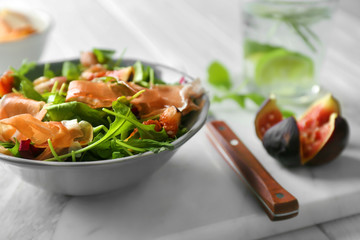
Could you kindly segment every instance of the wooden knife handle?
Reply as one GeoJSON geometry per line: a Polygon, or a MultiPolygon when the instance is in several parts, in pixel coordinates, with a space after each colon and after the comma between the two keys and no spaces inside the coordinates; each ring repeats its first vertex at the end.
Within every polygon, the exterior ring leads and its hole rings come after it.
{"type": "Polygon", "coordinates": [[[272,221],[286,219],[297,216],[298,214],[299,207],[297,199],[283,188],[266,170],[224,121],[212,121],[207,124],[208,131],[207,134],[212,143],[223,156],[226,161],[233,169],[247,184],[257,197],[262,204],[267,214],[272,221]]]}

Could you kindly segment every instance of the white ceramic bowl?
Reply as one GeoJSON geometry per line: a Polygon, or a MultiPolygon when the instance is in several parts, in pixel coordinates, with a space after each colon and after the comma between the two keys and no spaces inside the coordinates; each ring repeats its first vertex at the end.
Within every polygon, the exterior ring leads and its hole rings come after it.
{"type": "Polygon", "coordinates": [[[51,27],[51,19],[49,15],[41,10],[26,8],[1,6],[1,8],[5,8],[13,11],[21,13],[28,17],[33,26],[37,31],[37,32],[26,37],[15,41],[9,42],[0,43],[0,73],[6,71],[10,67],[18,68],[21,64],[24,59],[31,61],[38,61],[43,51],[49,31],[51,27]]]}
{"type": "MultiPolygon", "coordinates": [[[[27,182],[44,189],[54,192],[69,195],[87,195],[103,193],[115,190],[138,182],[149,176],[157,170],[171,158],[175,152],[195,134],[205,124],[209,106],[209,100],[206,94],[203,97],[205,103],[201,111],[190,113],[187,119],[186,125],[189,131],[173,142],[174,149],[156,153],[149,152],[142,154],[123,158],[88,162],[48,162],[24,159],[4,155],[0,154],[0,159],[4,164],[5,168],[10,170],[27,182]]],[[[194,79],[186,74],[166,66],[141,61],[146,65],[153,67],[157,76],[164,81],[170,83],[175,83],[183,76],[188,81],[193,81],[194,79]]],[[[51,68],[55,70],[61,68],[61,62],[51,64],[51,68]]],[[[136,61],[123,59],[124,65],[131,65],[136,61]]],[[[43,65],[39,65],[33,72],[43,72],[43,65]]]]}

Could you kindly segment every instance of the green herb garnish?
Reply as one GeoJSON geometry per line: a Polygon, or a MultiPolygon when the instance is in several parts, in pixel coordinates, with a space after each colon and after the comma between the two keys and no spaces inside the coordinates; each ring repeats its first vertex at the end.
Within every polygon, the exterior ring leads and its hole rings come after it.
{"type": "MultiPolygon", "coordinates": [[[[208,70],[208,82],[217,90],[215,94],[212,99],[213,102],[221,102],[225,100],[231,100],[236,102],[242,109],[246,109],[246,100],[249,100],[259,106],[263,103],[266,98],[258,93],[250,92],[244,92],[243,90],[246,85],[246,82],[237,89],[232,88],[233,84],[228,70],[224,65],[217,61],[214,61],[209,65],[208,70]]],[[[292,116],[296,115],[292,111],[286,110],[281,110],[282,114],[286,117],[292,116]]]]}

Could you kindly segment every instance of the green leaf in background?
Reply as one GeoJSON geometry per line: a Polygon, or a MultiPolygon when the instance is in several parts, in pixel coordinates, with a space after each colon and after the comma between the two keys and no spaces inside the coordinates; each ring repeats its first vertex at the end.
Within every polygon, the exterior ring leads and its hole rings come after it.
{"type": "MultiPolygon", "coordinates": [[[[262,104],[266,98],[259,94],[254,92],[250,92],[240,93],[235,90],[231,89],[232,81],[229,76],[228,70],[219,62],[215,61],[210,64],[208,68],[208,82],[214,86],[216,90],[219,90],[215,96],[214,94],[212,101],[215,102],[221,102],[225,100],[230,100],[235,101],[242,109],[246,108],[246,103],[248,99],[258,106],[262,104]]],[[[266,46],[258,44],[254,42],[248,42],[249,46],[249,53],[259,51],[260,49],[264,50],[272,50],[271,46],[266,46]]],[[[294,116],[295,115],[292,111],[286,110],[281,110],[284,117],[294,116]]],[[[242,87],[246,86],[243,83],[242,87]]]]}
{"type": "Polygon", "coordinates": [[[63,63],[62,70],[62,76],[64,76],[69,80],[75,80],[79,78],[80,74],[80,70],[78,66],[74,63],[69,61],[67,61],[63,63]]]}
{"type": "Polygon", "coordinates": [[[102,64],[109,63],[107,62],[112,61],[113,55],[115,54],[115,50],[106,49],[102,49],[94,48],[93,51],[96,57],[98,62],[102,64]]]}
{"type": "Polygon", "coordinates": [[[232,84],[228,71],[224,65],[217,61],[213,61],[208,68],[208,80],[210,84],[218,88],[222,88],[228,90],[232,87],[232,84]]]}
{"type": "Polygon", "coordinates": [[[260,106],[265,99],[264,97],[258,94],[254,93],[244,94],[240,94],[232,92],[230,92],[222,96],[217,96],[215,95],[213,99],[214,102],[221,102],[225,100],[229,100],[230,99],[235,101],[241,108],[245,108],[246,106],[245,101],[246,103],[246,99],[248,99],[255,103],[256,105],[260,106]]]}
{"type": "Polygon", "coordinates": [[[249,99],[257,105],[259,106],[264,102],[265,98],[264,96],[254,93],[249,93],[244,95],[249,99]]]}
{"type": "Polygon", "coordinates": [[[289,110],[285,110],[281,109],[280,110],[284,118],[289,118],[287,117],[295,116],[295,113],[289,110]]]}

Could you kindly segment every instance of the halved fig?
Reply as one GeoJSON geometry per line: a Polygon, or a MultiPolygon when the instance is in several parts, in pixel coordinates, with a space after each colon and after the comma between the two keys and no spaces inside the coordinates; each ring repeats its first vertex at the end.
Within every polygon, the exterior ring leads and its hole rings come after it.
{"type": "Polygon", "coordinates": [[[300,137],[299,132],[296,121],[294,117],[290,117],[281,121],[269,129],[265,134],[262,141],[265,148],[269,154],[278,160],[284,165],[289,167],[296,166],[300,164],[300,137]]]}
{"type": "Polygon", "coordinates": [[[266,131],[262,140],[265,148],[269,154],[286,166],[307,165],[319,165],[330,161],[336,158],[342,151],[348,143],[349,133],[349,126],[346,120],[340,116],[340,106],[337,100],[331,95],[327,95],[314,103],[297,122],[293,117],[283,120],[266,131]]]}
{"type": "Polygon", "coordinates": [[[274,96],[269,96],[271,97],[264,101],[256,115],[255,122],[255,130],[257,135],[260,140],[262,140],[266,131],[279,122],[283,120],[283,117],[281,112],[276,104],[276,100],[274,96]]]}
{"type": "MultiPolygon", "coordinates": [[[[345,148],[348,142],[349,138],[349,126],[346,120],[342,117],[334,113],[331,116],[328,125],[323,127],[322,131],[326,133],[326,128],[328,128],[328,135],[324,137],[318,146],[318,149],[313,149],[313,156],[308,156],[308,158],[305,158],[303,149],[302,154],[302,164],[311,165],[320,165],[331,161],[335,159],[345,148]]],[[[316,146],[315,143],[312,147],[316,146]]],[[[305,146],[305,144],[302,145],[305,146]]]]}
{"type": "MultiPolygon", "coordinates": [[[[301,163],[305,164],[313,159],[317,154],[320,150],[324,148],[327,142],[332,135],[336,128],[335,120],[340,114],[340,106],[337,100],[330,94],[328,94],[314,103],[310,107],[303,116],[299,119],[297,123],[299,130],[300,134],[301,150],[301,163]]],[[[331,161],[323,159],[324,162],[331,161]]]]}

